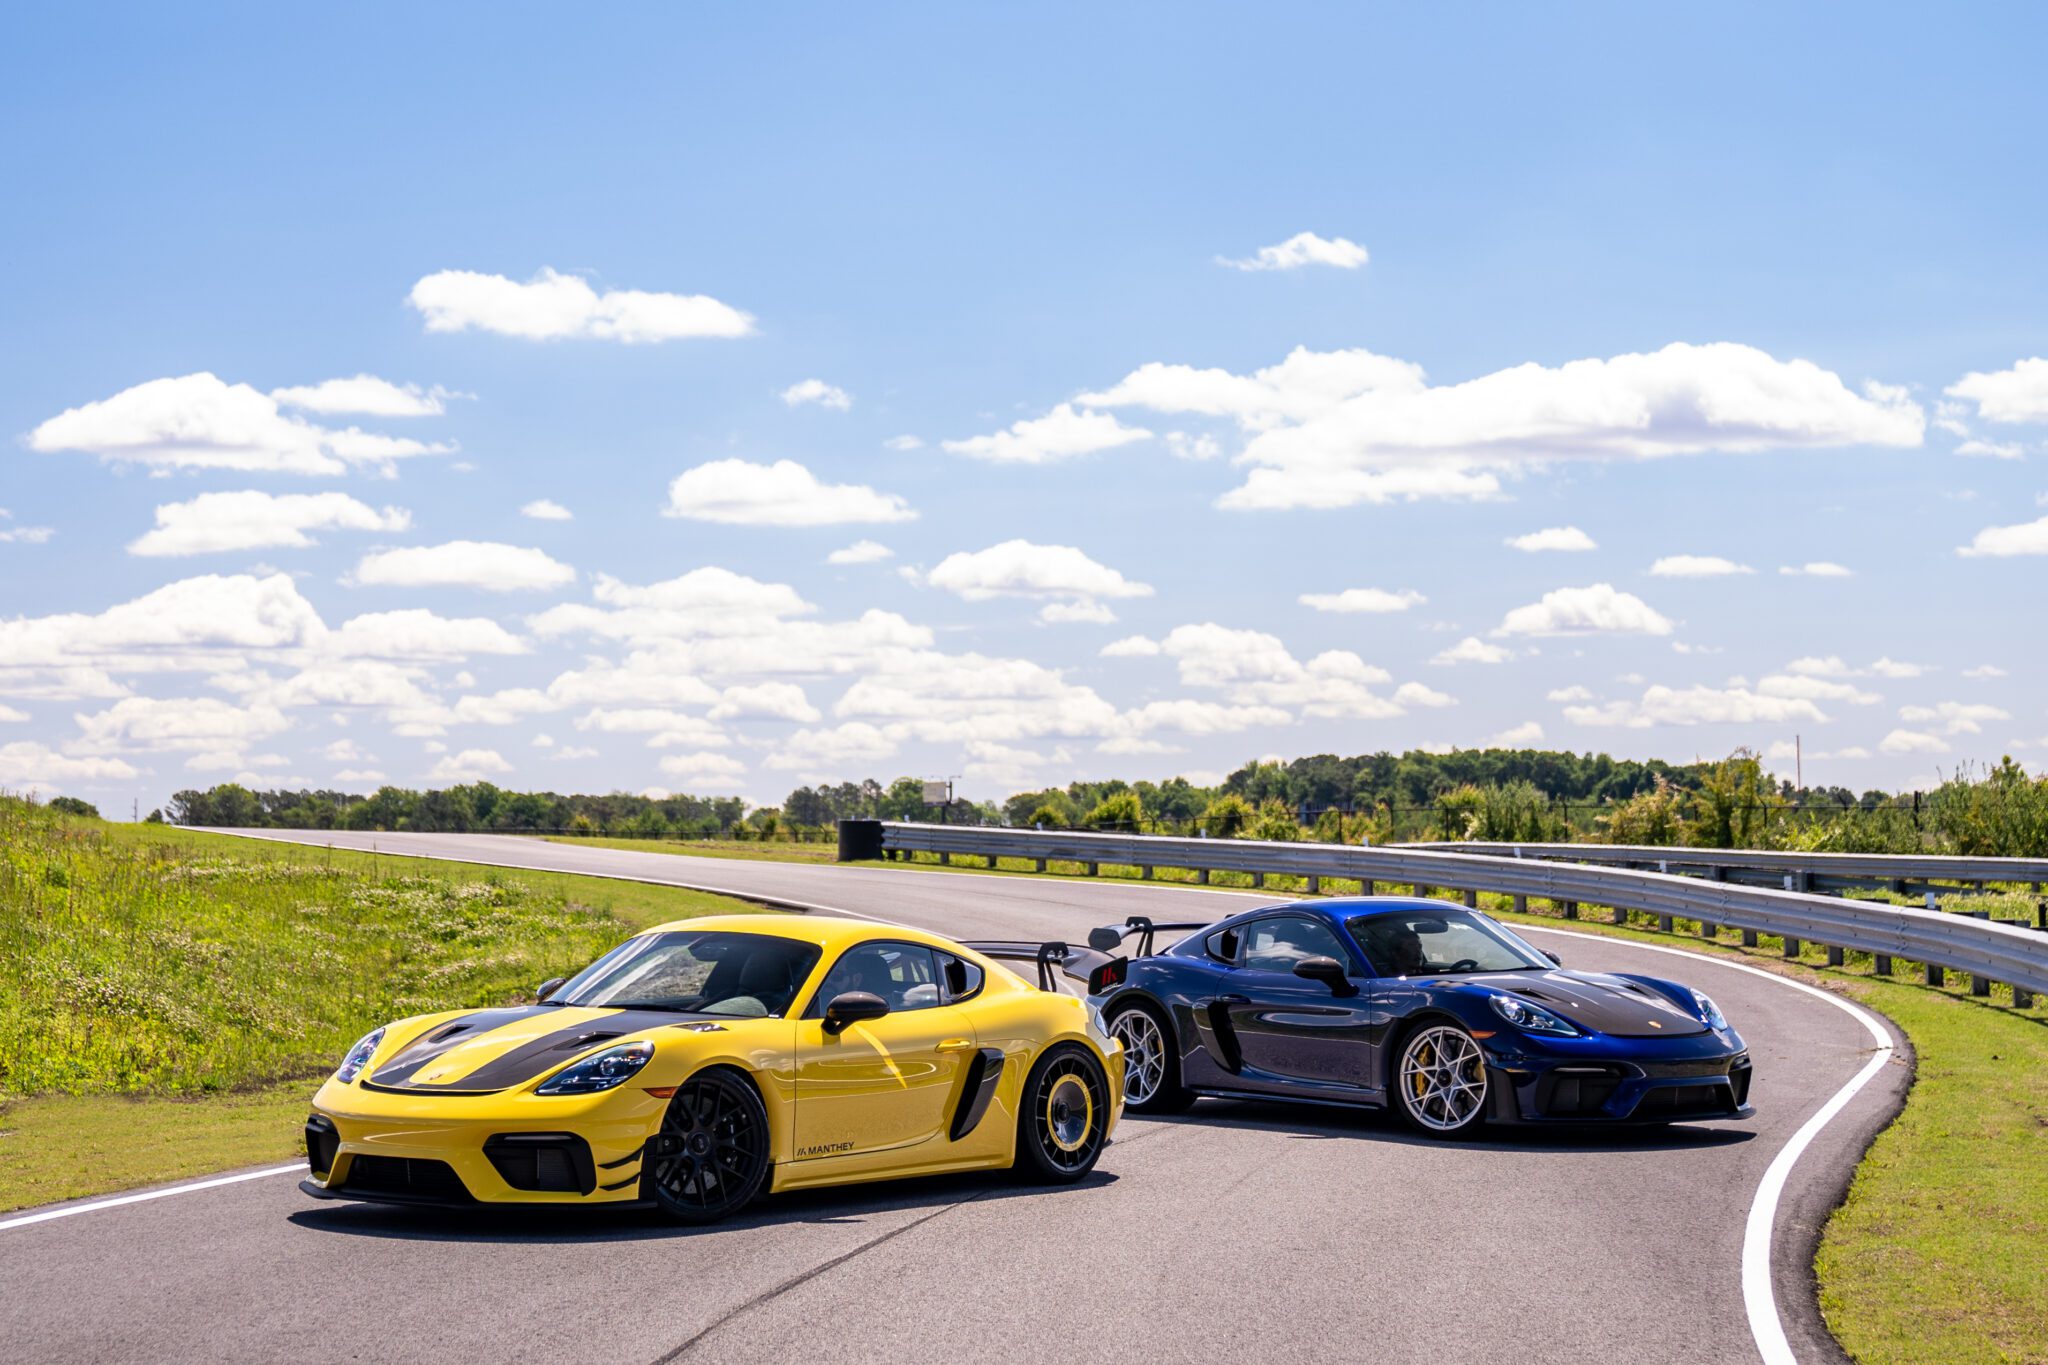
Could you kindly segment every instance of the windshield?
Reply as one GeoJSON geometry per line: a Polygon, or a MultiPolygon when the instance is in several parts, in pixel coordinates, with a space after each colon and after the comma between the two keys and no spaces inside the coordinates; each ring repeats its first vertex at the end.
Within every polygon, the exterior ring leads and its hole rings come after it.
{"type": "Polygon", "coordinates": [[[816,945],[773,936],[746,933],[670,931],[632,939],[604,956],[555,991],[546,1003],[585,1007],[653,1009],[747,1017],[785,1015],[821,953],[816,945]]]}
{"type": "Polygon", "coordinates": [[[1471,912],[1446,907],[1442,909],[1391,910],[1350,919],[1346,925],[1379,976],[1431,975],[1550,968],[1551,963],[1491,920],[1471,912]]]}

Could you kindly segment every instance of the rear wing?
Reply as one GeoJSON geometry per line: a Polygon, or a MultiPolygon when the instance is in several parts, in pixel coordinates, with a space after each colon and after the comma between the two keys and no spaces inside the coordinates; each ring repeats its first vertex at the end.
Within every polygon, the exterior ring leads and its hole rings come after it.
{"type": "Polygon", "coordinates": [[[1049,992],[1058,992],[1057,972],[1085,983],[1109,960],[1108,954],[1089,948],[1078,947],[1059,941],[1036,942],[1022,941],[961,941],[963,946],[989,958],[1011,961],[1027,961],[1035,963],[1038,989],[1049,992]]]}
{"type": "Polygon", "coordinates": [[[1145,916],[1131,916],[1121,925],[1105,925],[1089,931],[1089,944],[1091,948],[1104,953],[1113,954],[1121,947],[1124,939],[1134,933],[1138,935],[1138,945],[1133,957],[1148,957],[1155,953],[1154,936],[1156,930],[1191,931],[1208,927],[1208,922],[1190,922],[1158,923],[1145,916]]]}

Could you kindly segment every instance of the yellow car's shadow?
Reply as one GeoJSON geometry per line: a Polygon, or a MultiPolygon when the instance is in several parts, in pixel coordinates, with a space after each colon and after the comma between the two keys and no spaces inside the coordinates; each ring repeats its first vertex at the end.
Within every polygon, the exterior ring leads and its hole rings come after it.
{"type": "Polygon", "coordinates": [[[650,1210],[480,1206],[456,1208],[366,1203],[323,1203],[292,1212],[287,1221],[308,1231],[375,1238],[517,1244],[630,1242],[808,1225],[860,1224],[892,1214],[934,1215],[964,1204],[1052,1197],[1114,1185],[1116,1174],[1098,1169],[1071,1185],[1030,1184],[1012,1180],[1000,1173],[972,1173],[796,1191],[764,1197],[739,1214],[707,1227],[672,1224],[650,1210]]]}

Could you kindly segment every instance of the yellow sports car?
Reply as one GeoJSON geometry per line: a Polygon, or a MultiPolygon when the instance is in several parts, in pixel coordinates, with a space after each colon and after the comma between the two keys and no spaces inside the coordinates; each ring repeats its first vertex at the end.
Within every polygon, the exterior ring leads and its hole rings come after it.
{"type": "Polygon", "coordinates": [[[628,940],[570,979],[543,984],[536,1005],[430,1014],[386,1025],[361,1038],[317,1095],[305,1131],[311,1177],[301,1187],[316,1197],[427,1204],[647,1207],[689,1224],[733,1214],[762,1192],[976,1169],[1008,1168],[1047,1182],[1075,1181],[1092,1169],[1122,1110],[1123,1054],[1091,1004],[1053,989],[1052,968],[1071,957],[1064,945],[985,944],[986,952],[909,928],[815,915],[717,916],[663,925],[628,940]],[[1037,957],[1036,987],[999,963],[996,956],[1037,957]]]}

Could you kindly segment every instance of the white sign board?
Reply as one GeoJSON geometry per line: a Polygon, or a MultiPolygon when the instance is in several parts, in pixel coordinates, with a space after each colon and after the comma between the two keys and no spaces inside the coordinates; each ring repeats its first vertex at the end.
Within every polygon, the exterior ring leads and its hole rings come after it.
{"type": "Polygon", "coordinates": [[[923,783],[923,803],[928,806],[949,805],[952,799],[952,783],[946,780],[928,780],[923,783]]]}

